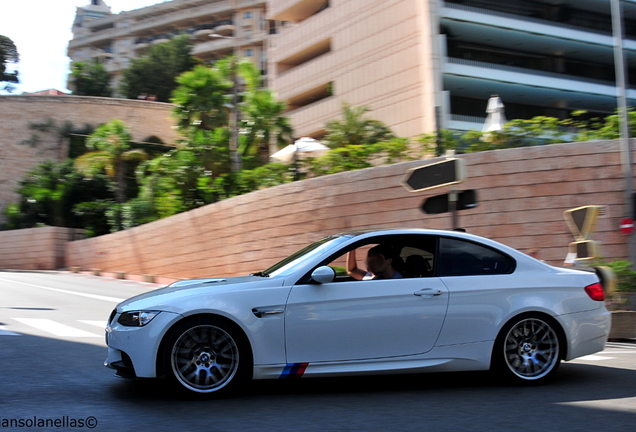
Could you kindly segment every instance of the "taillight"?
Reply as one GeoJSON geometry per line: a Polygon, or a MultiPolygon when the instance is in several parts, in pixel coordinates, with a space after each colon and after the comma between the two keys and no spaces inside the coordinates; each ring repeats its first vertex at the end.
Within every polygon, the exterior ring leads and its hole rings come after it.
{"type": "Polygon", "coordinates": [[[601,284],[600,283],[596,283],[585,287],[585,291],[592,300],[597,301],[604,301],[605,299],[605,295],[604,290],[601,284]]]}

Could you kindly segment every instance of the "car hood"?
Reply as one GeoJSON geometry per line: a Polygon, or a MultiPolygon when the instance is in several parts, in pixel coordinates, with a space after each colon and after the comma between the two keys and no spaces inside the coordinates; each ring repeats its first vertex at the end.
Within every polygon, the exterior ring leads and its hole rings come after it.
{"type": "Polygon", "coordinates": [[[154,308],[158,310],[169,309],[173,309],[169,305],[175,301],[186,297],[197,296],[206,296],[210,294],[215,293],[281,286],[284,282],[284,278],[272,278],[253,276],[239,276],[241,277],[218,278],[204,278],[179,281],[162,288],[144,293],[130,298],[118,304],[117,311],[144,310],[148,310],[154,308]]]}

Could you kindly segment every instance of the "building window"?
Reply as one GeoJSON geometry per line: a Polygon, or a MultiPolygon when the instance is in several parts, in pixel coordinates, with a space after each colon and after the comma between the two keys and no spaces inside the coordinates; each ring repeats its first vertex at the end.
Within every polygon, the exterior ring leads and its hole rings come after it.
{"type": "Polygon", "coordinates": [[[252,17],[252,11],[248,11],[244,12],[244,19],[251,19],[252,17]]]}
{"type": "Polygon", "coordinates": [[[243,52],[245,53],[245,57],[252,57],[253,55],[253,49],[247,49],[243,52]]]}

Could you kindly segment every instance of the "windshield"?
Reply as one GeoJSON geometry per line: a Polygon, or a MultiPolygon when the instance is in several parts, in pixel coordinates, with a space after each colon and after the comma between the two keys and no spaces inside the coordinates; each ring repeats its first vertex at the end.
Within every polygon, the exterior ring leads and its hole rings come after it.
{"type": "Polygon", "coordinates": [[[343,236],[330,236],[311,244],[282,260],[261,273],[268,276],[276,276],[285,274],[296,267],[317,256],[327,249],[334,247],[345,242],[351,238],[351,235],[347,235],[343,236]]]}

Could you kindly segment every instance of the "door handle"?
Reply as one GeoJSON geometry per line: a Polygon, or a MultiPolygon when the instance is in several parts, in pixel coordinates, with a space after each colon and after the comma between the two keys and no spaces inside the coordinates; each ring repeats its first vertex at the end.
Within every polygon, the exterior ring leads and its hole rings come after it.
{"type": "Polygon", "coordinates": [[[442,291],[438,289],[426,288],[415,292],[414,295],[423,297],[427,298],[431,298],[435,296],[438,296],[442,294],[442,291]]]}

